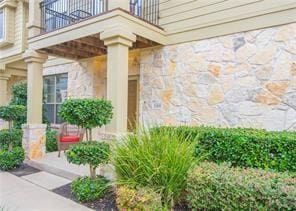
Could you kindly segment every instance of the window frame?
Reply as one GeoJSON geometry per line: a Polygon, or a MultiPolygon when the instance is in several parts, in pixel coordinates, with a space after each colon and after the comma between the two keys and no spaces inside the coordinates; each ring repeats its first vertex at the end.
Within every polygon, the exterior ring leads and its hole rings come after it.
{"type": "Polygon", "coordinates": [[[4,1],[0,1],[0,10],[2,11],[3,15],[3,25],[2,23],[3,34],[2,38],[0,40],[0,48],[8,45],[12,45],[14,43],[15,37],[15,10],[17,6],[17,3],[13,1],[3,0],[4,1]]]}
{"type": "Polygon", "coordinates": [[[0,22],[0,26],[2,30],[2,34],[0,34],[0,42],[3,42],[4,41],[5,33],[5,20],[4,9],[0,9],[0,17],[2,13],[2,22],[0,22]]]}
{"type": "Polygon", "coordinates": [[[43,84],[44,90],[44,96],[48,95],[45,92],[45,79],[48,78],[53,77],[54,79],[54,88],[53,95],[54,93],[54,98],[53,102],[48,102],[47,99],[44,98],[44,102],[43,104],[44,106],[48,105],[52,105],[53,107],[53,122],[50,122],[50,124],[59,124],[61,123],[57,121],[58,119],[58,111],[57,107],[63,103],[63,99],[62,98],[61,102],[57,102],[57,81],[58,77],[65,75],[67,79],[66,84],[66,94],[65,99],[67,98],[68,90],[68,73],[62,73],[58,74],[48,75],[43,76],[43,80],[44,80],[43,84]]]}

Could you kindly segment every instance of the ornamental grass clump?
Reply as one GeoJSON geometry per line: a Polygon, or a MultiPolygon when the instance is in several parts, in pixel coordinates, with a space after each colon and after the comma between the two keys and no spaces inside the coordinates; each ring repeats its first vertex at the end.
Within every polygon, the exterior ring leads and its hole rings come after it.
{"type": "Polygon", "coordinates": [[[143,128],[139,133],[129,135],[122,140],[115,148],[114,165],[118,178],[118,182],[127,186],[136,188],[146,187],[160,193],[163,202],[165,206],[173,207],[174,203],[179,202],[186,187],[187,172],[194,163],[194,145],[191,143],[180,139],[177,134],[157,133],[151,133],[143,128]]]}

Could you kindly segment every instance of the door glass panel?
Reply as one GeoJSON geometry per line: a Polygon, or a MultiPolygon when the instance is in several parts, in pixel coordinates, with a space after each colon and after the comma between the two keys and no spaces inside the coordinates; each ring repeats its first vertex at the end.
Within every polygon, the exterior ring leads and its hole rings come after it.
{"type": "Polygon", "coordinates": [[[128,85],[128,124],[128,130],[130,131],[134,131],[132,130],[136,129],[137,123],[137,101],[138,87],[137,80],[129,80],[128,85]]]}

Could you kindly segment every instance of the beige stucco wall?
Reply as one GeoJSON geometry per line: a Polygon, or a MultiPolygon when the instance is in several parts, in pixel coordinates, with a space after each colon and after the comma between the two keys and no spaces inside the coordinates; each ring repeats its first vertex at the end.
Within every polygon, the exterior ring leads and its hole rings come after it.
{"type": "Polygon", "coordinates": [[[182,124],[195,125],[238,126],[264,128],[271,130],[296,129],[296,23],[288,25],[236,34],[199,41],[145,50],[141,52],[140,66],[141,84],[140,117],[141,123],[158,124],[168,124],[175,125],[182,124]]]}

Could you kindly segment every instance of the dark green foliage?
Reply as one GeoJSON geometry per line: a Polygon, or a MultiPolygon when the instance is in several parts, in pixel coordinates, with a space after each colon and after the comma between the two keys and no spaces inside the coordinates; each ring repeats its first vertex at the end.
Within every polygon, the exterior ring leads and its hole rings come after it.
{"type": "Polygon", "coordinates": [[[151,129],[155,133],[164,133],[163,131],[170,133],[172,132],[177,133],[184,139],[189,140],[196,143],[196,156],[206,156],[207,161],[212,161],[217,163],[228,162],[233,166],[252,167],[266,169],[273,169],[279,171],[285,171],[296,172],[296,132],[268,132],[264,130],[236,128],[229,128],[227,129],[223,128],[201,127],[187,127],[162,127],[151,129]]]}
{"type": "Polygon", "coordinates": [[[20,82],[22,83],[18,83],[14,85],[13,84],[12,91],[12,98],[10,104],[13,105],[21,105],[26,106],[27,104],[27,83],[25,82],[20,82]]]}
{"type": "Polygon", "coordinates": [[[26,111],[26,107],[21,105],[11,105],[7,106],[1,106],[0,109],[0,118],[6,121],[10,122],[16,120],[21,117],[25,115],[26,111]]]}
{"type": "Polygon", "coordinates": [[[92,178],[95,178],[95,171],[97,167],[101,164],[105,164],[109,161],[110,153],[110,147],[107,143],[99,142],[92,141],[90,142],[82,142],[72,146],[70,148],[66,153],[67,159],[70,163],[73,163],[79,165],[85,165],[89,164],[90,165],[91,175],[92,178]]]}
{"type": "Polygon", "coordinates": [[[181,140],[178,135],[169,135],[166,133],[150,133],[147,131],[143,130],[136,134],[129,135],[120,143],[119,143],[115,150],[114,162],[115,170],[117,174],[119,182],[134,188],[143,187],[151,188],[160,193],[163,201],[166,206],[172,206],[174,203],[179,201],[186,186],[186,179],[189,168],[193,165],[194,159],[194,144],[181,140]]]}
{"type": "Polygon", "coordinates": [[[21,147],[14,147],[12,150],[0,149],[0,169],[5,171],[10,170],[19,166],[24,161],[25,157],[25,153],[23,148],[21,147]]]}
{"type": "Polygon", "coordinates": [[[64,102],[61,107],[59,114],[62,119],[71,124],[79,126],[85,129],[90,132],[86,135],[90,137],[91,129],[97,127],[101,127],[107,124],[111,121],[113,115],[112,111],[113,107],[112,108],[111,102],[104,99],[71,99],[64,102]]]}
{"type": "Polygon", "coordinates": [[[82,202],[91,201],[102,198],[108,191],[111,187],[108,180],[105,178],[101,176],[97,176],[94,180],[88,177],[80,178],[79,178],[72,182],[71,186],[71,190],[74,195],[78,200],[82,202]]]}
{"type": "Polygon", "coordinates": [[[56,139],[57,133],[57,131],[53,130],[47,130],[46,133],[46,151],[49,152],[53,152],[58,150],[57,141],[57,137],[56,139]]]}
{"type": "Polygon", "coordinates": [[[227,164],[220,165],[205,162],[196,167],[189,173],[187,189],[187,200],[190,206],[194,210],[268,210],[272,211],[281,210],[296,210],[296,179],[284,173],[274,173],[257,169],[230,168],[227,164]]]}
{"type": "MultiPolygon", "coordinates": [[[[10,105],[21,105],[26,107],[27,103],[27,83],[25,82],[21,82],[13,85],[12,90],[12,97],[10,103],[10,105]]],[[[21,129],[21,125],[26,123],[26,110],[25,113],[14,120],[14,128],[21,129]]]]}
{"type": "Polygon", "coordinates": [[[0,133],[0,149],[7,149],[10,143],[13,144],[11,145],[17,147],[15,146],[21,147],[22,145],[22,130],[14,129],[10,131],[8,130],[1,130],[0,133]]]}

